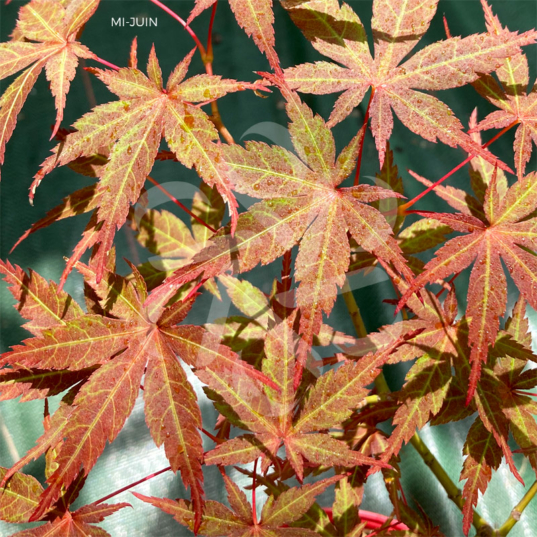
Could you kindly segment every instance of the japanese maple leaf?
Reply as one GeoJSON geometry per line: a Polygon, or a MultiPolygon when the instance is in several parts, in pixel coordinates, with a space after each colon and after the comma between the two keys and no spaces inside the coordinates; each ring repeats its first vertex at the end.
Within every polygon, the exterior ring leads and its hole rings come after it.
{"type": "Polygon", "coordinates": [[[104,167],[95,194],[100,199],[95,221],[89,230],[91,237],[82,239],[77,248],[77,259],[89,247],[100,244],[97,260],[97,278],[102,278],[106,256],[112,246],[115,233],[126,220],[130,205],[137,201],[147,176],[152,168],[163,136],[179,161],[189,168],[194,166],[206,183],[216,186],[229,206],[233,228],[237,218],[236,202],[220,156],[220,147],[213,142],[218,139],[218,132],[204,111],[190,103],[207,101],[253,86],[211,75],[199,75],[184,81],[194,50],[176,66],[164,89],[161,70],[153,46],[147,66],[148,77],[136,68],[125,68],[115,71],[94,69],[93,71],[121,100],[98,106],[74,124],[78,132],[68,135],[64,142],[52,150],[54,154],[45,161],[31,188],[33,192],[44,176],[57,166],[67,164],[80,157],[96,155],[102,146],[113,144],[108,163],[104,167]]]}
{"type": "MultiPolygon", "coordinates": [[[[501,85],[490,75],[483,75],[472,84],[480,94],[501,110],[491,113],[476,126],[474,130],[479,131],[495,128],[504,128],[514,122],[518,123],[514,143],[514,151],[515,165],[519,178],[523,176],[532,151],[532,141],[537,145],[537,88],[529,89],[529,73],[528,62],[525,54],[521,53],[506,58],[501,62],[501,66],[495,72],[501,85]]],[[[493,15],[492,11],[485,0],[481,0],[485,13],[487,28],[490,34],[501,36],[511,33],[506,29],[502,27],[497,17],[493,15]]]]}
{"type": "MultiPolygon", "coordinates": [[[[224,474],[224,481],[231,509],[216,501],[207,501],[199,534],[214,537],[248,537],[252,536],[267,537],[315,537],[317,533],[309,529],[288,527],[301,517],[314,504],[316,496],[322,493],[326,488],[340,480],[342,476],[338,475],[299,487],[293,487],[279,494],[277,498],[269,497],[263,508],[260,522],[254,513],[255,507],[250,505],[244,492],[229,478],[224,474]]],[[[188,502],[180,499],[174,501],[170,499],[150,497],[137,493],[133,493],[137,498],[154,506],[173,516],[176,521],[192,530],[193,526],[194,514],[188,502]]]]}
{"type": "Polygon", "coordinates": [[[480,376],[481,364],[486,361],[489,347],[494,344],[499,326],[499,316],[504,314],[506,306],[507,283],[500,259],[503,260],[520,292],[533,307],[537,307],[537,263],[534,256],[524,249],[536,250],[537,246],[535,228],[537,222],[535,218],[526,219],[537,207],[537,174],[533,173],[519,180],[501,197],[497,179],[493,178],[486,190],[483,206],[484,216],[479,217],[462,213],[429,213],[418,211],[420,215],[434,218],[455,230],[466,234],[452,239],[436,252],[436,257],[427,264],[423,273],[416,278],[401,300],[400,305],[404,304],[409,297],[427,283],[457,273],[476,262],[470,276],[468,295],[467,315],[470,329],[469,342],[472,349],[471,355],[472,371],[468,394],[468,402],[473,396],[480,376]]]}
{"type": "MultiPolygon", "coordinates": [[[[479,416],[470,428],[464,447],[466,457],[460,479],[467,479],[462,492],[465,499],[463,529],[467,536],[472,522],[473,508],[477,503],[479,494],[484,494],[492,476],[492,472],[498,469],[505,449],[497,444],[499,437],[506,446],[510,431],[522,450],[537,445],[537,426],[535,420],[537,406],[525,390],[533,388],[537,383],[537,375],[533,368],[524,372],[527,361],[507,350],[495,346],[483,371],[483,375],[475,397],[479,416]]],[[[506,323],[506,333],[515,341],[531,353],[531,334],[525,314],[526,301],[521,297],[515,305],[512,315],[506,323]]],[[[537,469],[537,456],[535,452],[527,454],[532,468],[537,469]]],[[[521,477],[515,474],[521,482],[521,477]]]]}
{"type": "Polygon", "coordinates": [[[54,97],[57,114],[52,136],[56,134],[62,120],[67,95],[71,82],[75,76],[79,58],[94,58],[94,54],[76,40],[78,32],[94,13],[99,4],[99,0],[72,0],[68,2],[62,2],[58,0],[33,0],[20,9],[16,28],[17,38],[9,42],[0,44],[0,79],[6,78],[22,69],[27,68],[6,90],[0,99],[0,164],[4,162],[5,146],[14,130],[19,112],[43,68],[45,68],[51,91],[54,97]]]}
{"type": "MultiPolygon", "coordinates": [[[[93,503],[82,507],[72,512],[68,509],[77,497],[84,483],[84,478],[78,478],[63,494],[53,509],[44,515],[41,520],[47,523],[43,525],[13,533],[12,536],[23,537],[58,537],[62,536],[79,537],[109,537],[109,533],[93,524],[101,522],[107,517],[125,507],[132,507],[127,503],[110,504],[102,503],[93,503]]],[[[43,487],[34,477],[21,473],[14,473],[0,493],[0,520],[13,523],[24,523],[29,521],[32,513],[38,504],[40,495],[43,491],[43,487]]],[[[4,477],[8,469],[0,468],[0,477],[4,477]]]]}
{"type": "Polygon", "coordinates": [[[455,37],[429,45],[399,65],[417,44],[427,29],[436,11],[438,0],[374,0],[372,26],[374,41],[374,59],[371,55],[364,27],[358,17],[346,3],[340,7],[338,0],[288,0],[283,3],[295,23],[318,51],[338,63],[322,62],[301,65],[284,70],[285,78],[292,88],[308,93],[323,94],[344,91],[336,103],[328,124],[332,126],[344,119],[362,100],[369,87],[373,88],[370,104],[371,126],[382,165],[386,145],[393,128],[392,109],[405,126],[415,133],[432,142],[440,141],[452,147],[459,146],[470,154],[483,156],[492,162],[496,161],[495,157],[475,144],[463,131],[463,126],[446,105],[431,95],[418,90],[439,90],[459,87],[474,81],[481,75],[494,71],[504,58],[518,54],[521,46],[534,43],[537,38],[537,32],[532,31],[522,34],[507,32],[499,34],[476,34],[463,38],[455,37]]]}
{"type": "MultiPolygon", "coordinates": [[[[33,518],[39,519],[58,498],[63,487],[69,487],[82,467],[85,475],[89,472],[104,449],[107,440],[113,442],[133,408],[145,369],[144,394],[147,423],[156,445],[162,445],[174,471],[181,470],[184,483],[191,488],[193,501],[198,511],[198,523],[203,503],[202,443],[197,429],[201,427],[201,417],[194,392],[175,354],[180,354],[185,362],[202,370],[207,367],[241,376],[245,374],[275,386],[271,380],[241,360],[215,337],[200,327],[185,325],[177,326],[187,314],[195,298],[184,303],[180,301],[166,308],[148,310],[143,306],[147,293],[144,282],[135,269],[133,281],[128,281],[112,272],[114,263],[110,256],[105,277],[98,284],[95,271],[89,266],[78,264],[77,268],[85,276],[88,313],[71,319],[65,317],[36,337],[25,341],[1,357],[0,365],[10,365],[9,372],[13,375],[24,369],[23,376],[37,369],[36,376],[44,371],[85,372],[85,382],[77,391],[71,406],[62,406],[51,418],[53,425],[24,460],[35,458],[62,440],[56,462],[58,467],[47,479],[49,486],[43,493],[33,518]]],[[[56,310],[61,307],[51,291],[38,281],[40,288],[34,293],[41,301],[37,306],[44,310],[56,310]]],[[[51,375],[48,386],[46,378],[38,388],[47,387],[58,394],[58,382],[65,389],[65,382],[60,375],[51,375]]],[[[35,307],[29,302],[21,309],[26,317],[39,318],[35,307]]],[[[15,296],[22,295],[20,283],[14,283],[12,291],[15,296]]],[[[36,390],[30,382],[25,391],[36,390]]],[[[68,305],[73,301],[60,294],[68,305]]],[[[36,284],[27,287],[35,289],[36,284]]]]}
{"type": "MultiPolygon", "coordinates": [[[[292,140],[298,156],[278,146],[270,146],[257,142],[247,142],[245,149],[237,145],[222,147],[222,154],[237,192],[263,199],[239,217],[234,238],[228,228],[221,229],[193,259],[191,264],[178,270],[151,294],[149,302],[163,302],[180,285],[199,277],[205,280],[230,269],[236,272],[248,271],[259,263],[268,264],[299,242],[299,251],[295,265],[295,277],[300,282],[296,298],[301,311],[300,330],[302,338],[295,380],[297,384],[315,333],[319,331],[324,313],[330,314],[337,296],[338,288],[343,285],[350,257],[349,235],[365,250],[392,264],[410,280],[413,276],[393,238],[391,228],[381,214],[366,203],[381,199],[401,196],[393,191],[365,184],[348,188],[338,187],[354,168],[361,138],[360,132],[336,159],[333,135],[322,119],[301,102],[295,93],[282,86],[281,90],[287,101],[287,112],[291,120],[289,127],[292,140]]],[[[264,73],[272,81],[278,84],[278,79],[264,73]]]]}
{"type": "Polygon", "coordinates": [[[274,461],[279,448],[285,445],[287,457],[299,480],[303,478],[304,460],[315,466],[339,466],[352,467],[363,464],[378,465],[378,461],[350,450],[346,444],[321,431],[335,427],[349,416],[367,394],[367,386],[380,371],[379,367],[389,358],[393,345],[378,354],[370,354],[357,363],[346,363],[336,371],[330,371],[319,378],[309,392],[300,412],[295,416],[295,407],[300,402],[293,385],[296,343],[293,334],[294,315],[277,325],[267,333],[265,341],[265,357],[262,363],[263,373],[277,385],[280,391],[268,386],[253,385],[251,379],[218,376],[207,370],[198,372],[199,378],[213,391],[221,397],[220,401],[209,393],[221,413],[225,415],[233,425],[252,432],[224,442],[206,454],[205,464],[245,464],[262,456],[262,468],[265,472],[274,461]]]}
{"type": "MultiPolygon", "coordinates": [[[[475,413],[476,405],[465,406],[464,393],[470,374],[469,362],[471,351],[468,342],[469,327],[467,318],[457,320],[458,306],[453,287],[441,306],[435,295],[424,293],[422,302],[414,295],[409,298],[408,305],[414,316],[407,320],[384,327],[380,332],[370,334],[345,351],[347,357],[360,356],[367,352],[384,350],[398,338],[405,337],[405,342],[393,351],[387,363],[397,363],[417,359],[408,372],[402,389],[392,395],[392,401],[387,403],[389,414],[381,418],[380,422],[393,416],[392,422],[395,428],[383,446],[381,460],[389,461],[391,457],[398,454],[403,444],[410,441],[415,432],[427,423],[444,423],[461,419],[475,413]],[[397,407],[393,411],[393,400],[397,401],[397,407]]],[[[511,356],[520,362],[535,361],[537,357],[509,331],[500,330],[495,337],[494,348],[495,355],[511,356]]],[[[493,435],[496,446],[504,455],[513,473],[518,476],[507,440],[489,417],[485,428],[493,435]]],[[[404,295],[411,285],[391,274],[400,292],[404,295]]],[[[363,419],[363,414],[359,413],[351,419],[360,424],[363,419]]],[[[488,391],[478,388],[478,394],[481,398],[488,391]]],[[[381,412],[384,402],[378,407],[381,412]]]]}
{"type": "MultiPolygon", "coordinates": [[[[272,0],[230,0],[229,4],[234,15],[238,23],[244,30],[248,36],[252,38],[261,52],[265,54],[271,67],[276,73],[281,74],[281,69],[279,59],[275,49],[274,17],[272,0]]],[[[201,13],[206,9],[215,4],[218,0],[196,0],[195,5],[186,23],[189,24],[201,13]]]]}

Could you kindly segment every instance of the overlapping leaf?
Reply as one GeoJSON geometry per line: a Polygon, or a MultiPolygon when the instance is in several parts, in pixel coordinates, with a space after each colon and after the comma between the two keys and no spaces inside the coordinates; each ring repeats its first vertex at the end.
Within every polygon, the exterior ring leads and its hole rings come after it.
{"type": "Polygon", "coordinates": [[[439,0],[424,1],[378,0],[373,1],[372,29],[375,43],[374,60],[370,52],[364,27],[359,18],[346,3],[340,6],[338,0],[288,0],[283,3],[295,23],[318,51],[338,63],[322,62],[301,65],[284,70],[285,78],[292,88],[308,93],[323,94],[344,91],[337,101],[328,124],[334,125],[345,118],[361,101],[369,87],[373,92],[370,104],[371,126],[382,165],[386,145],[393,128],[392,110],[410,130],[432,142],[440,141],[452,147],[459,146],[470,154],[480,155],[492,162],[496,161],[495,157],[475,144],[463,131],[463,126],[446,105],[433,96],[418,90],[438,90],[458,87],[474,81],[482,74],[489,73],[497,69],[503,59],[518,54],[521,46],[536,42],[537,34],[533,31],[522,34],[507,32],[496,34],[475,34],[464,38],[454,37],[425,47],[400,65],[401,61],[411,52],[428,28],[439,0]]]}
{"type": "MultiPolygon", "coordinates": [[[[252,38],[257,46],[266,56],[272,69],[277,73],[281,73],[280,63],[275,49],[274,18],[272,6],[272,0],[230,0],[230,6],[238,23],[244,30],[248,36],[252,38]]],[[[187,25],[202,12],[215,4],[217,0],[196,0],[195,5],[187,21],[187,25]]]]}
{"type": "MultiPolygon", "coordinates": [[[[537,87],[529,89],[529,70],[527,58],[523,52],[515,55],[510,55],[502,61],[500,66],[495,72],[499,80],[500,84],[490,75],[483,75],[473,83],[477,91],[500,110],[491,113],[474,127],[476,131],[487,130],[493,128],[504,128],[516,122],[518,125],[513,146],[515,165],[519,178],[523,177],[527,164],[530,159],[532,151],[532,142],[537,145],[537,87]]],[[[490,34],[500,36],[509,34],[508,28],[503,28],[497,17],[493,15],[492,10],[485,0],[481,0],[485,13],[487,28],[490,34]]]]}
{"type": "Polygon", "coordinates": [[[500,259],[504,261],[520,292],[533,307],[537,307],[536,282],[537,265],[534,256],[524,249],[536,250],[537,246],[535,235],[535,218],[526,219],[537,208],[537,175],[533,173],[515,182],[502,198],[496,178],[492,180],[486,190],[483,206],[484,216],[478,217],[462,213],[418,213],[424,216],[430,216],[457,231],[468,234],[451,239],[438,251],[435,258],[426,265],[423,273],[417,277],[402,299],[401,304],[425,284],[461,271],[476,261],[470,277],[467,314],[469,320],[472,372],[467,400],[473,396],[480,374],[481,365],[487,358],[489,346],[494,344],[499,326],[499,317],[504,314],[506,305],[506,280],[500,259]]]}
{"type": "Polygon", "coordinates": [[[199,520],[203,503],[202,445],[198,430],[201,426],[201,417],[194,392],[186,378],[186,374],[176,358],[176,354],[200,372],[209,368],[229,374],[251,377],[271,383],[268,378],[241,360],[217,338],[200,327],[185,325],[176,327],[186,316],[193,302],[179,302],[158,311],[144,309],[143,302],[147,295],[143,280],[135,276],[132,283],[107,270],[104,279],[97,283],[96,272],[90,267],[79,263],[78,268],[83,274],[93,300],[90,304],[92,312],[71,318],[68,311],[80,312],[80,308],[66,294],[55,296],[55,284],[47,284],[35,272],[29,277],[20,269],[5,265],[3,269],[13,283],[12,292],[17,297],[29,292],[29,299],[22,303],[22,313],[29,319],[42,319],[42,309],[50,316],[58,307],[58,300],[63,300],[63,318],[57,316],[48,329],[2,356],[2,363],[12,366],[2,372],[0,384],[4,399],[22,395],[28,399],[55,394],[81,381],[71,406],[62,407],[52,418],[52,426],[23,461],[27,462],[62,441],[56,460],[57,468],[48,478],[49,487],[43,492],[39,506],[33,516],[37,520],[56,502],[63,487],[69,487],[82,467],[85,475],[92,468],[108,441],[114,440],[132,410],[146,367],[144,396],[148,426],[156,444],[164,446],[173,470],[180,470],[184,481],[191,489],[199,520]]]}
{"type": "MultiPolygon", "coordinates": [[[[326,488],[340,480],[342,476],[336,476],[298,487],[290,488],[279,495],[276,499],[269,497],[262,510],[261,519],[259,523],[252,515],[252,508],[248,502],[244,493],[231,479],[224,475],[225,484],[231,509],[216,501],[207,501],[205,511],[199,531],[200,535],[216,537],[247,537],[251,535],[258,535],[264,537],[313,537],[318,534],[308,529],[290,527],[290,524],[299,519],[313,505],[316,496],[322,493],[326,488]]],[[[133,493],[137,498],[154,506],[173,516],[176,521],[192,530],[194,514],[188,502],[180,499],[175,501],[165,498],[148,497],[138,493],[133,493]]]]}
{"type": "Polygon", "coordinates": [[[67,94],[76,72],[79,58],[93,58],[94,54],[76,40],[78,32],[94,13],[99,4],[99,0],[73,1],[67,5],[59,0],[33,0],[20,9],[16,30],[22,38],[0,44],[0,79],[6,78],[22,69],[26,69],[6,90],[0,99],[0,165],[4,160],[5,146],[12,134],[19,114],[27,97],[44,67],[58,113],[53,131],[53,137],[58,130],[62,120],[67,94]]]}
{"type": "Polygon", "coordinates": [[[367,251],[392,264],[410,280],[412,276],[391,233],[391,229],[381,214],[366,203],[399,195],[393,191],[367,185],[345,188],[337,187],[352,172],[360,141],[360,134],[336,157],[333,137],[323,120],[302,103],[295,94],[281,87],[287,102],[287,111],[291,120],[290,131],[298,157],[284,149],[249,141],[244,149],[236,145],[223,147],[222,152],[237,191],[263,199],[239,217],[235,237],[231,237],[229,229],[223,228],[193,260],[192,264],[180,269],[152,294],[149,301],[162,301],[180,285],[199,277],[205,280],[230,269],[239,272],[249,270],[260,262],[266,264],[281,255],[300,240],[300,247],[296,262],[296,277],[299,282],[297,301],[301,311],[300,328],[302,339],[295,383],[299,380],[307,351],[322,323],[322,313],[331,313],[339,288],[343,285],[350,258],[350,247],[347,232],[367,251]]]}
{"type": "Polygon", "coordinates": [[[381,365],[387,361],[394,345],[382,352],[366,356],[358,363],[346,363],[336,371],[331,371],[320,377],[312,388],[297,417],[293,419],[294,409],[300,401],[296,396],[293,384],[296,342],[293,337],[294,316],[274,326],[266,335],[263,371],[275,384],[279,390],[252,384],[251,380],[223,376],[208,370],[199,373],[200,379],[219,395],[227,405],[218,404],[218,408],[235,426],[253,432],[227,441],[206,454],[205,464],[229,464],[246,463],[262,457],[264,470],[273,462],[280,447],[285,446],[288,459],[299,479],[303,477],[304,459],[316,466],[354,466],[364,464],[377,465],[376,461],[349,450],[345,444],[326,433],[309,434],[332,428],[343,422],[363,399],[367,392],[366,386],[379,374],[381,365]]]}
{"type": "MultiPolygon", "coordinates": [[[[108,533],[94,524],[101,522],[107,517],[125,507],[130,507],[129,503],[109,504],[103,503],[86,505],[72,512],[69,511],[69,506],[76,498],[84,483],[84,479],[78,479],[62,496],[53,510],[48,513],[43,519],[46,523],[31,529],[24,530],[11,534],[18,537],[48,537],[68,535],[72,537],[109,537],[108,533]]],[[[31,476],[20,473],[15,473],[0,491],[0,519],[12,523],[21,523],[29,521],[32,513],[39,503],[39,497],[43,489],[37,480],[31,476]]],[[[0,477],[4,478],[7,469],[0,468],[0,477]]]]}
{"type": "MultiPolygon", "coordinates": [[[[194,167],[208,184],[215,185],[229,206],[233,227],[237,219],[236,202],[220,154],[220,147],[214,143],[218,138],[218,132],[206,114],[192,103],[208,101],[253,86],[215,76],[199,75],[184,81],[193,53],[179,63],[170,76],[165,89],[162,84],[162,73],[153,47],[147,66],[148,77],[135,68],[124,68],[117,71],[94,70],[95,74],[122,100],[98,106],[74,124],[78,132],[70,134],[53,150],[54,154],[45,161],[32,186],[32,193],[44,176],[58,166],[67,164],[81,157],[89,157],[99,152],[101,147],[113,145],[108,162],[103,169],[94,195],[99,197],[96,219],[92,229],[94,234],[90,245],[99,244],[97,271],[98,280],[103,276],[106,256],[112,246],[115,232],[126,220],[130,205],[137,201],[146,178],[152,168],[163,136],[179,161],[189,168],[194,167]]],[[[88,245],[81,242],[75,254],[76,260],[87,249],[88,245]]]]}

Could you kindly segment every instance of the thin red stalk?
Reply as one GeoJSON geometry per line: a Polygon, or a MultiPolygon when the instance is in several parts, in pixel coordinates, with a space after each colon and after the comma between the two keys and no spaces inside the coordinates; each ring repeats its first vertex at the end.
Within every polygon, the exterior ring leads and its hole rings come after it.
{"type": "Polygon", "coordinates": [[[163,186],[150,176],[147,176],[147,180],[148,180],[152,183],[168,197],[172,201],[182,209],[193,218],[212,232],[216,234],[216,230],[196,215],[164,188],[163,186]]]}
{"type": "Polygon", "coordinates": [[[206,52],[209,60],[209,57],[211,62],[212,60],[213,55],[212,50],[212,38],[213,28],[218,1],[218,0],[213,4],[212,9],[211,18],[210,20],[208,34],[206,52]]]}
{"type": "MultiPolygon", "coordinates": [[[[460,272],[459,272],[455,274],[447,283],[448,286],[451,286],[454,281],[460,274],[460,272]]],[[[438,298],[439,298],[446,289],[446,287],[444,287],[435,295],[437,299],[438,298]]]]}
{"type": "Polygon", "coordinates": [[[444,28],[446,35],[447,38],[451,38],[452,37],[445,14],[443,16],[443,20],[444,28]]]}
{"type": "Polygon", "coordinates": [[[153,3],[162,9],[171,16],[179,22],[185,29],[192,38],[196,44],[204,60],[206,56],[206,51],[204,47],[195,33],[187,24],[182,18],[173,11],[158,0],[149,0],[153,3]]]}
{"type": "MultiPolygon", "coordinates": [[[[414,198],[405,204],[399,206],[399,211],[407,212],[405,211],[412,206],[429,192],[435,188],[440,184],[473,159],[476,155],[471,154],[466,159],[437,181],[431,185],[424,191],[414,198]]],[[[516,119],[515,121],[503,129],[498,133],[490,140],[481,146],[482,148],[486,148],[513,127],[520,122],[516,119]]]]}
{"type": "Polygon", "coordinates": [[[367,125],[369,120],[370,110],[371,103],[373,99],[375,93],[375,89],[376,88],[372,87],[370,97],[366,111],[362,128],[363,132],[362,138],[360,142],[360,146],[359,151],[357,165],[354,182],[354,186],[357,186],[359,183],[359,179],[362,159],[364,142],[367,129],[367,125]]]}
{"type": "Polygon", "coordinates": [[[526,396],[530,396],[537,397],[537,393],[535,393],[519,390],[514,390],[514,393],[518,395],[526,396]]]}
{"type": "Polygon", "coordinates": [[[201,428],[201,431],[212,440],[216,443],[219,444],[221,444],[225,442],[226,440],[219,438],[213,435],[209,432],[203,428],[201,428]]]}
{"type": "Polygon", "coordinates": [[[121,70],[120,69],[120,67],[119,67],[114,64],[96,56],[90,58],[100,63],[117,71],[121,70]]]}
{"type": "Polygon", "coordinates": [[[253,474],[252,497],[252,519],[255,526],[259,525],[258,524],[256,506],[256,475],[258,459],[256,459],[254,463],[253,474]]]}
{"type": "Polygon", "coordinates": [[[171,470],[171,466],[168,466],[139,480],[119,489],[112,493],[94,502],[95,505],[103,502],[131,488],[135,486],[151,479],[161,474],[171,470]]]}

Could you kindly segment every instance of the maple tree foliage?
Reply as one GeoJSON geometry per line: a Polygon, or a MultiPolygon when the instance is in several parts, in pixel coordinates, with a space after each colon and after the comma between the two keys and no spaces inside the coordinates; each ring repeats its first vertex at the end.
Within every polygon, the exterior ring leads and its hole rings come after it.
{"type": "Polygon", "coordinates": [[[76,40],[79,31],[97,9],[100,0],[72,1],[66,6],[58,0],[33,0],[21,8],[18,21],[10,42],[0,44],[0,80],[28,67],[5,91],[0,101],[0,164],[4,162],[5,145],[12,135],[18,116],[27,97],[44,67],[50,84],[51,91],[54,97],[57,114],[53,137],[61,125],[67,95],[80,58],[93,58],[94,54],[86,47],[76,40]]]}
{"type": "Polygon", "coordinates": [[[158,0],[150,1],[173,16],[197,44],[164,81],[154,45],[143,73],[138,67],[137,40],[131,44],[128,66],[119,67],[94,55],[82,42],[84,26],[99,7],[99,0],[32,0],[21,7],[10,41],[0,44],[0,78],[15,77],[0,99],[0,164],[23,104],[43,68],[58,110],[51,136],[57,143],[32,180],[30,200],[45,177],[62,165],[91,182],[72,192],[24,232],[13,248],[31,235],[59,221],[87,213],[89,221],[57,284],[8,260],[0,260],[0,270],[29,336],[0,356],[0,400],[44,403],[43,434],[12,467],[0,466],[0,520],[13,524],[40,523],[13,534],[23,537],[110,535],[97,525],[130,503],[108,503],[109,499],[167,470],[179,475],[189,497],[176,499],[133,493],[135,498],[159,509],[196,534],[210,536],[443,537],[436,515],[405,494],[406,444],[411,444],[461,513],[461,533],[468,535],[473,524],[479,535],[508,535],[537,491],[535,484],[528,488],[503,525],[496,529],[479,514],[482,497],[502,463],[525,486],[515,452],[537,475],[536,370],[528,308],[537,308],[537,173],[528,166],[537,135],[536,90],[530,87],[530,68],[524,48],[537,40],[537,31],[515,32],[503,25],[485,0],[481,0],[486,31],[468,36],[447,38],[414,51],[437,13],[438,0],[373,0],[371,28],[374,45],[371,53],[365,26],[350,6],[337,0],[283,0],[283,10],[317,51],[331,60],[280,68],[271,0],[230,0],[230,7],[240,27],[264,55],[254,82],[237,81],[214,73],[212,37],[216,0],[196,0],[186,21],[158,0]],[[145,424],[157,448],[162,447],[170,466],[78,509],[71,508],[108,444],[115,441],[139,399],[143,402],[145,424]],[[257,141],[235,142],[218,111],[228,93],[245,91],[276,93],[288,118],[289,148],[257,141]],[[407,170],[427,190],[407,202],[408,181],[389,142],[394,124],[393,112],[415,135],[462,149],[469,157],[436,183],[407,170]],[[68,128],[62,125],[66,97],[81,57],[106,66],[86,68],[119,99],[95,106],[68,128]],[[401,317],[368,332],[349,282],[365,277],[373,270],[382,271],[394,290],[383,306],[401,317]],[[421,429],[456,422],[468,419],[458,488],[419,435],[421,429]],[[156,160],[196,170],[201,186],[185,205],[151,175],[156,160]],[[480,107],[468,118],[458,118],[433,92],[470,85],[497,110],[480,119],[480,107]],[[393,510],[386,516],[363,510],[363,501],[373,473],[384,485],[393,510]],[[126,260],[127,275],[116,269],[116,232],[124,226],[147,256],[126,260]],[[360,164],[369,127],[381,162],[372,184],[364,184],[360,164]],[[370,92],[362,127],[345,141],[333,130],[370,92]],[[326,121],[301,99],[300,93],[329,94],[343,91],[326,121]],[[486,148],[513,127],[514,172],[486,148]],[[227,506],[206,495],[204,467],[217,466],[227,495],[227,506]],[[409,209],[432,189],[454,212],[409,209]],[[181,215],[156,207],[145,189],[147,181],[174,202],[181,215]],[[383,372],[385,365],[407,364],[403,381],[391,392],[383,372]],[[345,333],[333,314],[340,293],[356,333],[345,333]],[[211,7],[209,37],[205,48],[192,28],[211,7]],[[468,163],[468,188],[455,188],[442,181],[468,163]],[[78,274],[82,304],[62,289],[72,270],[78,274]],[[222,316],[202,324],[196,314],[212,299],[222,316]],[[40,482],[22,469],[42,456],[45,474],[40,482]],[[199,51],[206,73],[187,75],[195,53],[199,51]],[[231,477],[230,467],[252,481],[242,488],[231,477]],[[202,418],[201,405],[212,405],[216,419],[202,418]],[[266,265],[267,281],[256,281],[258,265],[266,265]],[[258,518],[256,490],[267,496],[258,518]],[[484,144],[481,132],[503,129],[484,144]],[[255,200],[240,213],[237,198],[255,200]],[[467,288],[456,278],[466,270],[470,274],[467,288]],[[204,387],[196,396],[193,378],[204,387]],[[510,279],[515,300],[508,301],[510,279]],[[50,414],[49,398],[58,403],[50,414]]]}
{"type": "Polygon", "coordinates": [[[411,52],[427,29],[437,7],[438,0],[393,1],[375,0],[373,4],[372,30],[375,43],[373,59],[370,52],[364,27],[358,17],[347,4],[340,6],[338,0],[313,0],[306,2],[289,0],[284,3],[293,20],[317,50],[345,67],[329,62],[319,62],[292,67],[285,71],[285,78],[292,87],[304,92],[320,94],[345,91],[338,99],[330,118],[330,125],[334,125],[345,118],[362,100],[368,88],[373,88],[370,104],[372,130],[382,165],[386,143],[393,129],[392,109],[401,121],[412,131],[430,141],[438,140],[453,147],[458,145],[467,152],[493,158],[477,146],[463,131],[463,126],[448,107],[435,97],[417,90],[442,90],[461,86],[474,81],[483,73],[489,73],[499,67],[502,59],[515,55],[520,46],[534,42],[537,36],[534,31],[521,35],[507,32],[478,34],[462,38],[455,37],[429,45],[400,65],[401,61],[411,52]]]}

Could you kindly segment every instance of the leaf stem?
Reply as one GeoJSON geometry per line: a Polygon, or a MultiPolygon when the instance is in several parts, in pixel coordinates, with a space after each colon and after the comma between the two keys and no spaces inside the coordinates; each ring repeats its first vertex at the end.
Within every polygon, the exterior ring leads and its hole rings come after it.
{"type": "Polygon", "coordinates": [[[343,285],[342,290],[342,296],[344,300],[350,315],[352,323],[359,338],[366,337],[368,334],[359,309],[347,279],[346,279],[343,285]]]}
{"type": "Polygon", "coordinates": [[[159,183],[154,179],[150,176],[147,176],[147,179],[166,195],[172,201],[182,209],[193,218],[212,232],[216,233],[217,230],[215,229],[196,215],[194,213],[178,200],[167,190],[159,183]]]}
{"type": "MultiPolygon", "coordinates": [[[[471,154],[462,162],[422,192],[417,196],[408,202],[399,206],[398,210],[400,214],[405,214],[407,209],[408,209],[412,206],[429,192],[435,188],[461,168],[473,159],[477,155],[471,154]]],[[[490,140],[481,146],[482,148],[486,148],[513,127],[520,122],[516,120],[503,129],[490,140]]]]}
{"type": "MultiPolygon", "coordinates": [[[[462,511],[464,504],[461,492],[445,471],[434,455],[427,447],[416,432],[410,442],[445,490],[448,496],[457,506],[462,511]]],[[[360,337],[366,337],[367,333],[361,317],[360,311],[353,294],[346,281],[346,289],[344,283],[343,293],[342,293],[356,331],[360,337]]],[[[381,372],[375,380],[375,386],[379,395],[392,393],[386,381],[384,374],[381,372]]],[[[474,510],[473,515],[473,525],[478,530],[485,527],[490,528],[489,524],[474,510]]]]}
{"type": "Polygon", "coordinates": [[[256,502],[256,476],[258,460],[257,458],[254,463],[253,471],[252,498],[252,519],[255,527],[258,525],[257,515],[256,502]]]}
{"type": "Polygon", "coordinates": [[[202,427],[200,430],[213,441],[217,444],[221,444],[225,442],[226,440],[219,438],[215,436],[202,427]]]}
{"type": "Polygon", "coordinates": [[[95,56],[90,59],[92,59],[100,63],[117,71],[121,70],[119,69],[121,68],[112,63],[99,57],[95,56]]]}
{"type": "Polygon", "coordinates": [[[195,33],[185,21],[178,15],[173,11],[158,0],[149,0],[153,3],[159,7],[171,16],[181,24],[194,41],[205,63],[206,51],[203,45],[195,33]]]}
{"type": "Polygon", "coordinates": [[[364,142],[367,129],[367,125],[369,120],[370,112],[370,108],[375,92],[375,87],[372,87],[370,97],[366,111],[363,124],[361,128],[363,131],[362,138],[361,138],[359,151],[357,164],[354,182],[354,186],[357,186],[359,183],[360,172],[362,159],[364,142]]]}
{"type": "Polygon", "coordinates": [[[535,496],[537,493],[537,481],[535,481],[528,491],[527,491],[522,499],[512,511],[509,517],[503,525],[496,532],[499,537],[505,537],[512,529],[515,525],[520,519],[523,512],[535,496]]]}
{"type": "Polygon", "coordinates": [[[99,504],[117,495],[135,486],[151,479],[161,474],[171,470],[171,466],[162,469],[130,484],[117,490],[110,494],[94,502],[94,506],[95,505],[99,504]]]}
{"type": "Polygon", "coordinates": [[[209,25],[206,50],[207,60],[212,63],[213,58],[212,39],[213,28],[216,11],[218,3],[218,0],[216,0],[212,7],[211,17],[209,25]]]}

